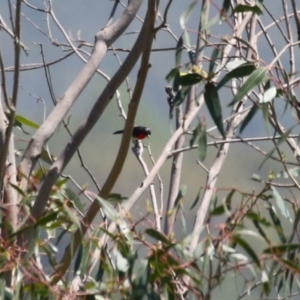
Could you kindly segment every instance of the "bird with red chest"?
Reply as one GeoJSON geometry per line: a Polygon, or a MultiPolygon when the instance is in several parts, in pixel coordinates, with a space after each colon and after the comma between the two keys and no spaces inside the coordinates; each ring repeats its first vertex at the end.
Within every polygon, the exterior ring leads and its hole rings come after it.
{"type": "MultiPolygon", "coordinates": [[[[150,137],[151,133],[151,131],[148,127],[140,126],[136,126],[133,128],[132,135],[133,140],[142,140],[147,137],[150,137]]],[[[113,133],[114,134],[121,134],[125,131],[123,130],[119,130],[113,133]]]]}

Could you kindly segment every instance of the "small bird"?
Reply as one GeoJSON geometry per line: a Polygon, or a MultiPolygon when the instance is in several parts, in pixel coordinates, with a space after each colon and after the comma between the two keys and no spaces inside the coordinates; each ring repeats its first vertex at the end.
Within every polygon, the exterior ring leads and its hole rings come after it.
{"type": "MultiPolygon", "coordinates": [[[[133,140],[141,140],[147,137],[150,137],[151,133],[151,131],[148,127],[140,126],[136,126],[133,128],[132,135],[133,140]]],[[[113,133],[114,134],[121,134],[125,131],[123,130],[119,130],[113,133]]]]}

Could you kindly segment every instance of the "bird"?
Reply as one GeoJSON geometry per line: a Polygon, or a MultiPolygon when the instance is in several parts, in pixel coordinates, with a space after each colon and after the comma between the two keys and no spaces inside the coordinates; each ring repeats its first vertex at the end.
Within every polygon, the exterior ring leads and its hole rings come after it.
{"type": "MultiPolygon", "coordinates": [[[[151,131],[148,127],[140,126],[135,126],[134,128],[133,126],[132,136],[133,140],[142,140],[147,137],[150,137],[151,133],[151,131]]],[[[117,131],[116,131],[112,134],[121,134],[125,131],[123,130],[119,130],[117,131]]]]}

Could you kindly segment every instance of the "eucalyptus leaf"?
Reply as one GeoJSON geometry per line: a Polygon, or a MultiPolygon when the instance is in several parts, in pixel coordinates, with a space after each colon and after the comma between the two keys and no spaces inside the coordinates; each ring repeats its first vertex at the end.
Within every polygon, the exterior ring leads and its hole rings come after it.
{"type": "Polygon", "coordinates": [[[237,102],[239,101],[250,92],[258,85],[263,83],[268,80],[267,71],[268,71],[266,67],[261,67],[252,72],[251,74],[243,85],[239,88],[237,93],[229,105],[233,105],[237,102]]]}
{"type": "Polygon", "coordinates": [[[267,103],[271,101],[275,98],[277,94],[277,90],[276,87],[272,87],[268,89],[261,95],[259,95],[259,102],[262,103],[267,103]]]}
{"type": "Polygon", "coordinates": [[[212,83],[207,83],[205,87],[204,97],[206,105],[214,122],[224,139],[225,137],[225,133],[223,125],[222,108],[220,102],[220,101],[217,90],[214,84],[212,83]]]}

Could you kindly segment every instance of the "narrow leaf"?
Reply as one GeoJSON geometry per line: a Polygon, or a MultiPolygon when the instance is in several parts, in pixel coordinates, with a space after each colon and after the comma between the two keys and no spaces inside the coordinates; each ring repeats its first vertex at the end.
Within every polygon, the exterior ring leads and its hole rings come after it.
{"type": "Polygon", "coordinates": [[[207,138],[206,125],[204,124],[199,124],[201,125],[199,134],[198,145],[199,153],[199,157],[201,161],[205,161],[204,160],[206,156],[207,150],[207,138]]]}
{"type": "Polygon", "coordinates": [[[209,66],[209,74],[210,76],[213,72],[214,67],[216,60],[217,59],[219,54],[219,50],[220,50],[218,46],[217,46],[213,51],[210,61],[209,66]]]}
{"type": "Polygon", "coordinates": [[[174,106],[180,106],[178,105],[182,104],[186,97],[188,93],[190,88],[189,86],[184,86],[186,87],[183,87],[177,92],[175,97],[174,100],[174,106]]]}
{"type": "Polygon", "coordinates": [[[187,7],[183,13],[180,18],[180,24],[183,30],[184,28],[185,30],[186,24],[194,8],[198,1],[195,1],[193,2],[187,7]]]}
{"type": "Polygon", "coordinates": [[[175,61],[176,67],[179,67],[181,63],[181,59],[183,46],[183,40],[182,36],[181,36],[178,41],[176,48],[175,61]]]}
{"type": "Polygon", "coordinates": [[[145,233],[151,237],[157,240],[162,242],[167,245],[171,245],[173,244],[168,238],[168,237],[161,232],[158,231],[153,228],[149,228],[145,230],[145,233]]]}
{"type": "Polygon", "coordinates": [[[185,185],[183,185],[180,189],[176,198],[175,202],[174,203],[174,207],[172,208],[177,208],[179,204],[180,204],[183,199],[183,198],[187,191],[187,186],[185,185]]]}
{"type": "Polygon", "coordinates": [[[262,103],[267,103],[271,101],[275,98],[277,94],[277,91],[276,87],[272,87],[268,89],[262,94],[264,95],[259,95],[259,102],[262,103]]]}
{"type": "Polygon", "coordinates": [[[104,212],[109,219],[113,221],[115,221],[117,220],[119,215],[118,211],[116,211],[114,207],[107,201],[99,197],[94,198],[98,201],[104,211],[104,212]]]}
{"type": "Polygon", "coordinates": [[[255,115],[258,110],[258,106],[254,104],[245,118],[242,123],[240,128],[240,132],[241,134],[244,129],[245,129],[248,124],[252,119],[255,115]]]}
{"type": "Polygon", "coordinates": [[[41,153],[40,158],[41,159],[45,162],[49,164],[52,164],[55,160],[56,158],[54,156],[50,155],[48,151],[44,148],[43,148],[41,153]]]}
{"type": "Polygon", "coordinates": [[[269,134],[269,107],[268,103],[262,103],[261,105],[262,109],[263,117],[266,129],[266,130],[269,134]]]}
{"type": "Polygon", "coordinates": [[[230,61],[226,64],[226,68],[229,72],[246,63],[248,62],[244,59],[234,59],[236,60],[230,61]]]}
{"type": "Polygon", "coordinates": [[[190,209],[190,210],[194,208],[198,202],[200,198],[201,189],[200,189],[190,209]]]}
{"type": "Polygon", "coordinates": [[[82,213],[86,212],[84,210],[84,208],[82,204],[81,201],[75,192],[68,188],[67,189],[66,187],[65,192],[66,195],[76,208],[82,213]]]}
{"type": "Polygon", "coordinates": [[[47,215],[40,218],[39,218],[35,224],[35,226],[45,226],[49,224],[51,222],[57,219],[58,214],[60,213],[59,211],[55,211],[55,212],[48,214],[47,215]]]}
{"type": "Polygon", "coordinates": [[[83,248],[82,244],[80,244],[77,254],[74,265],[74,274],[76,274],[76,273],[79,269],[81,262],[82,258],[83,248]]]}
{"type": "Polygon", "coordinates": [[[298,250],[300,249],[300,245],[298,244],[290,244],[288,245],[283,245],[273,246],[268,248],[263,251],[263,253],[269,254],[282,255],[287,252],[293,251],[294,250],[298,250]]]}
{"type": "Polygon", "coordinates": [[[239,78],[248,76],[256,70],[256,68],[254,64],[252,63],[244,63],[240,65],[239,65],[224,76],[217,86],[217,90],[224,86],[224,85],[232,79],[235,78],[239,78]]]}
{"type": "Polygon", "coordinates": [[[16,115],[15,117],[15,121],[16,120],[22,124],[27,126],[30,127],[35,128],[33,129],[38,129],[40,126],[36,123],[20,115],[16,115]]]}
{"type": "Polygon", "coordinates": [[[25,198],[26,197],[27,197],[26,193],[17,185],[10,183],[9,182],[10,186],[11,186],[21,195],[25,198]]]}
{"type": "Polygon", "coordinates": [[[207,83],[205,87],[205,92],[204,94],[205,102],[212,118],[219,131],[223,137],[224,138],[226,138],[224,129],[223,125],[222,110],[217,90],[213,83],[207,83]]]}
{"type": "Polygon", "coordinates": [[[260,266],[260,262],[255,252],[254,251],[246,241],[238,236],[234,236],[234,238],[233,238],[236,243],[244,249],[256,264],[259,268],[260,266]]]}
{"type": "Polygon", "coordinates": [[[174,68],[166,75],[166,79],[169,83],[178,73],[179,75],[179,70],[177,66],[176,68],[174,68]]]}
{"type": "Polygon", "coordinates": [[[273,185],[272,188],[273,194],[277,202],[277,204],[283,216],[291,221],[292,221],[292,219],[291,217],[288,209],[283,198],[281,196],[277,190],[273,185]]]}
{"type": "Polygon", "coordinates": [[[286,243],[287,242],[287,238],[285,237],[284,233],[280,220],[277,215],[275,209],[271,204],[269,208],[268,208],[272,221],[274,225],[274,227],[282,243],[286,243]]]}
{"type": "Polygon", "coordinates": [[[257,69],[249,76],[249,77],[246,81],[239,89],[237,93],[229,105],[230,106],[234,105],[235,103],[239,101],[256,87],[257,85],[262,84],[267,80],[268,80],[267,73],[267,69],[266,67],[262,67],[257,69]]]}
{"type": "Polygon", "coordinates": [[[199,135],[200,127],[200,122],[199,124],[193,131],[192,137],[190,141],[190,147],[193,147],[194,144],[199,135]]]}

